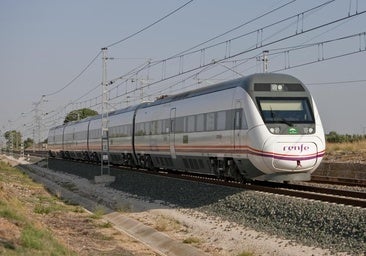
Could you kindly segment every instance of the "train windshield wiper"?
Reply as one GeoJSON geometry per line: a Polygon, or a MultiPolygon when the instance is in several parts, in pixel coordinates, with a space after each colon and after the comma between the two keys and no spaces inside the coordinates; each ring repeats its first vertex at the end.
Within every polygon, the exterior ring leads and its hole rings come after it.
{"type": "Polygon", "coordinates": [[[289,121],[284,118],[281,117],[281,118],[274,112],[273,111],[271,106],[270,114],[271,112],[271,117],[273,122],[278,122],[286,124],[291,127],[294,125],[293,123],[289,121]]]}
{"type": "Polygon", "coordinates": [[[281,118],[279,118],[281,119],[276,121],[280,121],[278,122],[286,124],[291,127],[294,125],[292,122],[285,120],[287,119],[281,118]]]}

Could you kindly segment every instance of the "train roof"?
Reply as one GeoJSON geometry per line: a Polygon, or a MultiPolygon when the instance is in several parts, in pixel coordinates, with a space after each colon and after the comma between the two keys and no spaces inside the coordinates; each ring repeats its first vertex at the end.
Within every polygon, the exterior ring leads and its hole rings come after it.
{"type": "MultiPolygon", "coordinates": [[[[255,90],[255,84],[262,84],[283,83],[301,85],[301,89],[302,87],[305,92],[307,90],[303,85],[301,81],[291,75],[274,73],[258,73],[242,77],[235,79],[204,87],[189,91],[188,91],[173,95],[161,97],[153,102],[145,102],[135,105],[109,112],[109,116],[117,115],[123,113],[134,111],[139,108],[143,108],[151,106],[163,104],[183,99],[197,96],[237,87],[241,87],[249,93],[255,90]]],[[[51,128],[51,129],[55,129],[69,125],[81,123],[88,122],[92,120],[101,118],[101,114],[95,116],[89,117],[78,121],[74,121],[51,128]]]]}
{"type": "Polygon", "coordinates": [[[197,96],[211,93],[223,90],[225,90],[237,87],[241,87],[248,92],[255,90],[254,84],[265,84],[278,83],[295,84],[299,85],[306,90],[303,86],[302,82],[296,78],[290,75],[285,74],[269,73],[258,73],[236,79],[223,82],[209,86],[189,91],[184,92],[174,95],[163,97],[145,106],[158,105],[175,101],[183,99],[197,96]]]}

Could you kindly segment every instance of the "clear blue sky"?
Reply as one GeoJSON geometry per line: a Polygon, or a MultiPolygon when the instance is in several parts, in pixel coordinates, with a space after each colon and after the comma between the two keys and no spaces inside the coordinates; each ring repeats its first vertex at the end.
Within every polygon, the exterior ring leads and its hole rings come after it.
{"type": "MultiPolygon", "coordinates": [[[[47,95],[57,91],[76,77],[99,52],[101,48],[110,45],[152,23],[187,2],[189,0],[107,0],[50,1],[46,0],[0,0],[0,7],[0,130],[18,129],[26,125],[26,136],[31,137],[35,103],[41,99],[41,95],[47,95]]],[[[195,0],[184,8],[140,34],[122,43],[109,47],[107,55],[115,59],[108,61],[108,79],[124,75],[129,70],[150,60],[155,61],[164,59],[242,24],[290,1],[286,0],[261,0],[255,1],[233,0],[224,1],[214,0],[195,0]]],[[[326,132],[333,131],[340,133],[366,133],[366,82],[342,83],[330,83],[346,81],[366,80],[366,52],[360,52],[349,56],[280,71],[296,76],[306,84],[316,99],[326,132]]],[[[142,84],[159,81],[165,72],[165,77],[177,71],[197,66],[204,55],[205,63],[226,55],[251,49],[260,41],[265,44],[298,32],[356,13],[356,2],[358,12],[366,11],[366,2],[338,0],[318,10],[280,24],[223,45],[205,50],[203,55],[188,56],[166,64],[162,72],[163,66],[149,69],[135,76],[142,84]]],[[[102,74],[101,54],[83,75],[64,90],[48,97],[41,107],[43,118],[42,136],[46,135],[48,126],[60,124],[73,106],[65,108],[66,104],[75,100],[94,88],[101,82],[102,74]]],[[[366,31],[366,13],[356,17],[264,47],[249,51],[230,60],[238,61],[258,55],[265,49],[275,54],[276,49],[334,39],[366,31]]],[[[342,54],[366,47],[366,38],[362,36],[301,50],[270,56],[269,71],[342,54]]],[[[195,78],[168,89],[177,79],[144,88],[144,95],[150,95],[147,99],[219,81],[239,77],[231,71],[219,76],[212,76],[228,69],[222,66],[234,67],[236,62],[226,62],[206,72],[202,72],[195,78]],[[194,85],[198,78],[203,83],[194,85]]],[[[197,49],[250,32],[309,9],[326,1],[310,0],[297,0],[285,7],[197,49]]],[[[250,58],[247,63],[234,68],[237,72],[245,75],[261,71],[261,63],[250,58]]],[[[136,102],[141,95],[139,91],[126,97],[120,97],[113,102],[116,109],[126,105],[125,101],[136,102]]],[[[79,101],[97,97],[102,91],[98,88],[79,101]]],[[[119,86],[117,94],[136,85],[119,86]]],[[[89,106],[75,103],[74,108],[89,106]]]]}

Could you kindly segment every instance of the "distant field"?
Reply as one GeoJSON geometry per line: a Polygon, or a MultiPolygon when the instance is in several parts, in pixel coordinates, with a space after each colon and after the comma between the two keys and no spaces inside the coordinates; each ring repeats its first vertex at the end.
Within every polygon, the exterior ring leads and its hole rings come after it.
{"type": "Polygon", "coordinates": [[[329,141],[326,145],[326,155],[325,159],[328,160],[350,161],[357,161],[366,162],[366,139],[354,142],[334,143],[329,143],[329,141]]]}

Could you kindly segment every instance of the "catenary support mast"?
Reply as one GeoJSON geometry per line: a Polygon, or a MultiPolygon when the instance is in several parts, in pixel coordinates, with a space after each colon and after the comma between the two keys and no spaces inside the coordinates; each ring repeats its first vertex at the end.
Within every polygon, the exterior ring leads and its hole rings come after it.
{"type": "Polygon", "coordinates": [[[109,150],[109,132],[108,128],[109,124],[108,107],[109,94],[107,80],[107,48],[102,48],[103,55],[102,60],[103,64],[102,81],[102,111],[101,116],[102,114],[101,125],[101,148],[102,146],[101,155],[101,176],[106,175],[110,175],[110,171],[109,150]]]}

